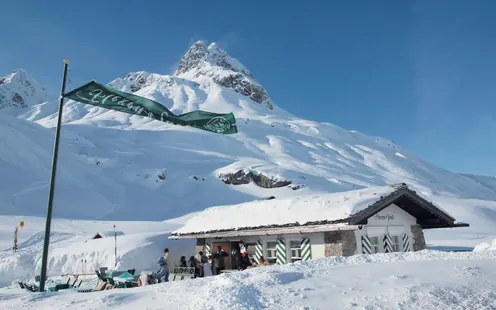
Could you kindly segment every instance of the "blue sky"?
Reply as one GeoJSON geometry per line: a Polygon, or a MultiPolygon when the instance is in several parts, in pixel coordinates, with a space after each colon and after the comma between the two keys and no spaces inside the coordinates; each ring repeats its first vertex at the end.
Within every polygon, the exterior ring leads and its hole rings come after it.
{"type": "Polygon", "coordinates": [[[391,139],[425,160],[452,171],[496,175],[496,38],[496,2],[435,1],[296,1],[196,1],[130,1],[18,1],[3,2],[0,19],[3,23],[0,50],[0,76],[18,68],[24,68],[54,93],[59,92],[63,57],[71,59],[71,89],[93,79],[104,83],[132,71],[142,70],[166,74],[172,73],[179,59],[193,42],[200,39],[217,42],[252,71],[256,79],[263,84],[276,104],[300,117],[336,124],[345,128],[391,139]]]}

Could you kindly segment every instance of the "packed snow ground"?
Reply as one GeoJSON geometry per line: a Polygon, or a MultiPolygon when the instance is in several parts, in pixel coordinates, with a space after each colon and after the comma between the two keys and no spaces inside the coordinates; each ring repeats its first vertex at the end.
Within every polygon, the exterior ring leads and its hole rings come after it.
{"type": "Polygon", "coordinates": [[[77,309],[239,309],[459,309],[496,309],[496,270],[494,266],[496,259],[496,252],[486,251],[479,253],[451,253],[426,250],[422,252],[367,255],[359,255],[346,258],[338,257],[321,259],[282,266],[261,267],[245,271],[200,279],[187,280],[129,289],[121,289],[91,293],[63,292],[42,294],[23,291],[13,286],[0,290],[0,308],[5,309],[31,309],[35,310],[64,308],[77,309]]]}

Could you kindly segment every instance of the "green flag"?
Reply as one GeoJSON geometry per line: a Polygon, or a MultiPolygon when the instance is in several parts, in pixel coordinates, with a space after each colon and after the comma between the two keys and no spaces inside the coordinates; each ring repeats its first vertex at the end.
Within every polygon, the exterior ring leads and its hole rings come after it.
{"type": "Polygon", "coordinates": [[[238,132],[235,123],[236,122],[233,113],[225,114],[220,114],[198,110],[183,114],[177,116],[158,102],[142,97],[116,90],[93,81],[65,94],[64,97],[83,103],[127,113],[148,117],[157,120],[183,126],[188,126],[220,134],[233,134],[238,132]]]}

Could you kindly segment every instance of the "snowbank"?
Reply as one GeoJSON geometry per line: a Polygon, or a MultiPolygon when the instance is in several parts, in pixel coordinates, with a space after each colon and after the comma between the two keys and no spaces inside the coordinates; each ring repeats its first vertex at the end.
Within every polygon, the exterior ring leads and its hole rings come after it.
{"type": "Polygon", "coordinates": [[[473,252],[477,252],[492,251],[496,251],[496,239],[493,239],[491,243],[481,243],[474,247],[473,252]]]}
{"type": "Polygon", "coordinates": [[[0,289],[0,308],[9,309],[52,309],[69,307],[73,309],[203,309],[215,310],[220,309],[432,309],[494,309],[496,298],[492,284],[496,275],[496,271],[493,267],[496,260],[496,252],[470,253],[454,253],[431,251],[368,255],[359,255],[347,258],[333,257],[280,266],[263,267],[219,276],[160,284],[138,288],[106,291],[87,294],[74,293],[34,294],[14,288],[0,289]]]}

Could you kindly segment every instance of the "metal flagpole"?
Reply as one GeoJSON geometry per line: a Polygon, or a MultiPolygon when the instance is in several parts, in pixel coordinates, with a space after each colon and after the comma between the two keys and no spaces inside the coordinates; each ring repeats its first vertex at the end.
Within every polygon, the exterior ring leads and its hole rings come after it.
{"type": "Polygon", "coordinates": [[[39,290],[42,292],[44,291],[47,271],[47,264],[49,244],[51,223],[52,211],[54,194],[56,171],[58,156],[58,150],[62,117],[63,111],[64,98],[63,96],[65,92],[67,73],[69,61],[68,59],[64,59],[64,64],[63,79],[60,98],[58,117],[54,146],[52,162],[51,178],[50,182],[49,197],[47,211],[45,231],[44,241],[41,270],[39,290]]]}
{"type": "Polygon", "coordinates": [[[115,265],[114,267],[118,266],[117,265],[117,243],[116,232],[116,228],[115,224],[113,225],[114,229],[114,236],[115,252],[115,265]]]}
{"type": "Polygon", "coordinates": [[[17,248],[18,236],[18,228],[16,225],[14,233],[14,244],[13,248],[14,252],[16,252],[18,247],[17,248]]]}

